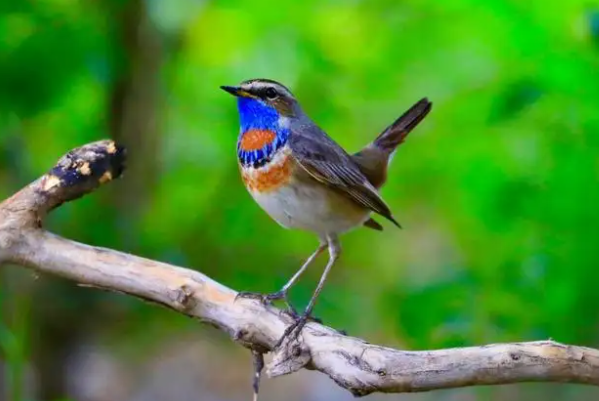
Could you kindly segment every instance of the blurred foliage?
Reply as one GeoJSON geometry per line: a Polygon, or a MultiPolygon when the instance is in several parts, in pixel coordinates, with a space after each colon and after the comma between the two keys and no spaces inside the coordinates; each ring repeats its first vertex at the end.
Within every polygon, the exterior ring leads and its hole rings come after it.
{"type": "MultiPolygon", "coordinates": [[[[319,302],[316,314],[327,322],[373,341],[395,342],[414,349],[549,338],[579,344],[598,345],[599,326],[599,252],[595,246],[599,237],[599,83],[599,5],[592,1],[427,0],[371,1],[306,0],[301,2],[169,0],[80,2],[75,0],[7,1],[0,2],[0,193],[4,198],[45,171],[67,149],[114,134],[121,117],[114,100],[122,81],[139,75],[145,64],[131,56],[126,35],[135,35],[134,47],[152,34],[157,41],[158,74],[152,75],[158,99],[151,109],[132,110],[140,121],[153,120],[153,129],[128,143],[131,156],[143,167],[105,190],[57,210],[50,219],[51,230],[83,242],[125,250],[198,269],[236,289],[267,291],[278,289],[318,244],[311,234],[283,230],[255,205],[239,181],[234,148],[238,130],[235,102],[217,87],[256,77],[274,78],[290,86],[309,114],[347,150],[358,150],[422,95],[434,101],[433,111],[397,153],[383,194],[405,229],[386,225],[384,234],[360,229],[343,237],[344,254],[319,302]],[[128,186],[146,172],[154,176],[142,198],[124,206],[121,202],[128,186]],[[138,27],[124,17],[133,2],[143,14],[138,27]],[[156,143],[155,154],[136,154],[146,140],[156,143]],[[152,32],[142,30],[144,17],[152,32]]],[[[70,289],[70,284],[26,286],[53,304],[43,307],[79,318],[93,300],[103,310],[121,316],[114,324],[105,320],[101,332],[133,348],[143,337],[160,343],[160,335],[198,327],[194,323],[122,297],[70,289]]],[[[305,304],[321,271],[315,266],[296,287],[291,297],[299,305],[305,304]]],[[[27,323],[0,324],[0,344],[12,344],[8,330],[26,330],[27,323]]]]}

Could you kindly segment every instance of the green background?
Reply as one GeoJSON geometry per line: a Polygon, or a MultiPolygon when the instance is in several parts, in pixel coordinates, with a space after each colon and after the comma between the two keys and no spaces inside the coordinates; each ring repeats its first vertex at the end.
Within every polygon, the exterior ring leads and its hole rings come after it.
{"type": "MultiPolygon", "coordinates": [[[[315,310],[325,322],[371,341],[411,350],[543,339],[599,347],[599,185],[599,3],[585,0],[546,0],[268,1],[150,0],[144,1],[10,0],[0,2],[0,195],[4,198],[45,172],[67,149],[111,136],[129,147],[129,169],[123,179],[53,213],[47,225],[55,233],[90,244],[109,247],[194,268],[235,289],[270,292],[279,288],[317,246],[315,235],[281,229],[253,202],[240,181],[235,150],[238,122],[235,101],[217,87],[259,77],[275,79],[290,87],[309,115],[349,152],[358,150],[423,95],[434,101],[433,111],[398,150],[382,193],[405,229],[386,224],[383,234],[362,228],[342,237],[344,252],[315,310]]],[[[250,354],[229,342],[224,335],[191,320],[134,299],[77,287],[72,283],[12,267],[0,269],[0,353],[2,400],[249,400],[250,354]]],[[[373,396],[369,399],[452,400],[598,399],[599,392],[578,385],[524,385],[433,392],[425,395],[373,396]]],[[[264,383],[263,400],[351,400],[322,374],[305,373],[264,383]]],[[[292,300],[300,307],[306,303],[321,272],[323,260],[292,290],[292,300]]]]}

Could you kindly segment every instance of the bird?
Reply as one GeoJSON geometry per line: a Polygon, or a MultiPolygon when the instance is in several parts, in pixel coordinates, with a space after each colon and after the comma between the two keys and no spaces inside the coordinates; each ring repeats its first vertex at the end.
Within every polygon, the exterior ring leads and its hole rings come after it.
{"type": "Polygon", "coordinates": [[[379,191],[387,179],[388,166],[397,148],[431,110],[433,104],[425,97],[417,102],[357,153],[349,154],[318,126],[305,112],[291,91],[281,83],[268,79],[249,79],[236,86],[220,86],[221,89],[236,97],[240,129],[237,141],[237,158],[242,180],[253,199],[267,214],[284,228],[304,230],[317,234],[319,246],[280,290],[273,293],[240,292],[237,297],[256,298],[266,303],[276,300],[284,300],[290,313],[294,318],[294,323],[287,327],[277,346],[293,332],[296,338],[310,317],[317,299],[331,270],[341,254],[340,235],[362,226],[381,231],[384,227],[371,216],[376,213],[401,228],[379,191]],[[306,270],[328,247],[329,258],[320,279],[303,313],[299,315],[288,300],[288,291],[306,270]]]}

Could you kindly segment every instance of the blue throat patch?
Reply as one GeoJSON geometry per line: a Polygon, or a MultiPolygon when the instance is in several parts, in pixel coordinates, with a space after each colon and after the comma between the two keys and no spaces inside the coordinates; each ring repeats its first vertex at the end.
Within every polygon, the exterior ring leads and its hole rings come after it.
{"type": "Polygon", "coordinates": [[[289,128],[280,128],[279,121],[280,115],[276,109],[258,100],[244,97],[238,97],[238,108],[240,120],[240,133],[237,144],[237,152],[239,160],[243,166],[257,168],[264,165],[269,162],[279,149],[283,147],[287,142],[289,135],[289,128]],[[241,148],[242,139],[245,133],[253,130],[259,130],[268,131],[274,133],[274,138],[271,142],[264,145],[261,149],[245,150],[241,148]]]}

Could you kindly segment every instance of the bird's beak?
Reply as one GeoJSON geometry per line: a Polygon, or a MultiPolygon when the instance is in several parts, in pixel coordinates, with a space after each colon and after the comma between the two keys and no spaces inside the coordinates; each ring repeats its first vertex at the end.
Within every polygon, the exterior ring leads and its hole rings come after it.
{"type": "Polygon", "coordinates": [[[254,96],[240,88],[241,87],[229,86],[220,86],[221,89],[237,97],[254,97],[254,96]]]}
{"type": "Polygon", "coordinates": [[[235,96],[238,96],[240,91],[240,89],[239,87],[229,86],[220,86],[221,89],[235,96]]]}

